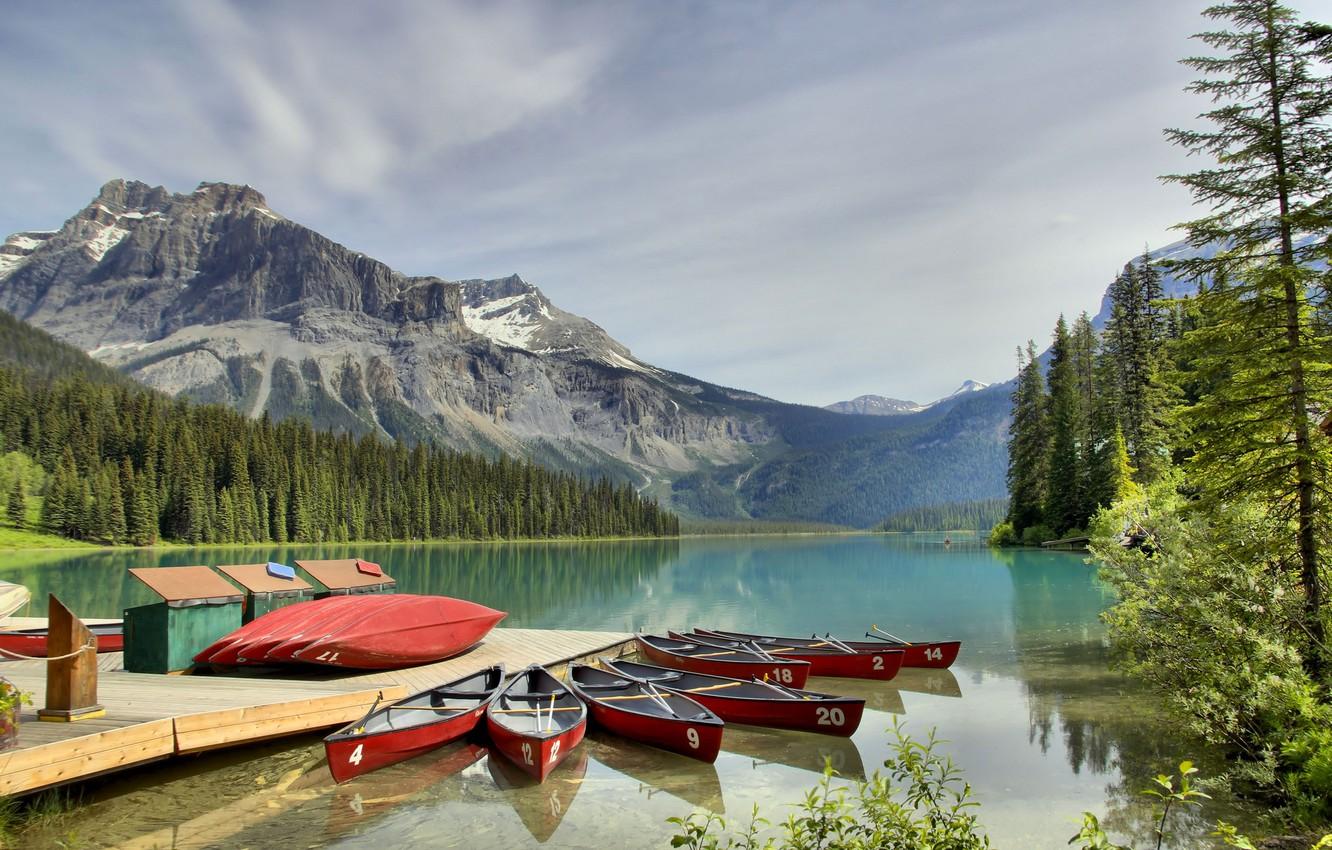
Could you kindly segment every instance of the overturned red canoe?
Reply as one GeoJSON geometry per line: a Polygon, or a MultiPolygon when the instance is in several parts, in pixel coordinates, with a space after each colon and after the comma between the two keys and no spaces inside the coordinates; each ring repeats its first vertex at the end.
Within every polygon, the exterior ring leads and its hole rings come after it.
{"type": "Polygon", "coordinates": [[[441,660],[459,654],[481,640],[506,614],[478,604],[444,596],[366,594],[334,597],[291,605],[259,618],[218,641],[197,656],[195,661],[228,664],[307,663],[357,669],[394,669],[441,660]]]}
{"type": "Polygon", "coordinates": [[[292,660],[307,663],[359,669],[393,669],[438,661],[458,654],[479,642],[507,614],[470,601],[441,596],[367,595],[359,605],[367,614],[361,619],[349,618],[343,627],[316,638],[292,654],[292,660]]]}
{"type": "MultiPolygon", "coordinates": [[[[34,629],[0,630],[0,661],[13,659],[15,655],[33,658],[46,658],[47,652],[48,628],[35,628],[34,629]]],[[[97,652],[123,652],[123,624],[119,622],[87,626],[97,641],[97,652]]]]}

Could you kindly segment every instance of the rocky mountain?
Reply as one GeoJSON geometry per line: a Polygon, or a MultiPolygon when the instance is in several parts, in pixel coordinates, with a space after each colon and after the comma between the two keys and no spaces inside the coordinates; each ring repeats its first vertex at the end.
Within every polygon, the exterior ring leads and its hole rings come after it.
{"type": "MultiPolygon", "coordinates": [[[[229,405],[253,416],[306,416],[320,426],[408,441],[430,440],[464,449],[530,456],[548,465],[631,480],[680,505],[685,512],[709,513],[675,484],[724,469],[721,485],[733,503],[723,515],[769,514],[745,487],[767,464],[878,434],[890,435],[908,450],[918,438],[921,458],[976,448],[937,432],[931,419],[836,414],[719,386],[645,364],[593,322],[558,309],[540,290],[518,277],[462,281],[406,276],[280,215],[251,187],[206,182],[187,194],[116,179],[57,231],[15,233],[0,248],[0,307],[152,387],[172,395],[229,405]]],[[[944,471],[936,481],[906,483],[888,501],[923,504],[956,486],[967,489],[966,475],[944,471]]],[[[883,494],[867,493],[869,523],[882,517],[883,494]]],[[[800,508],[798,492],[783,501],[790,516],[825,518],[800,508]]],[[[894,488],[890,467],[882,486],[894,488]]]]}
{"type": "Polygon", "coordinates": [[[826,405],[823,409],[838,413],[847,414],[890,416],[920,412],[928,406],[911,401],[903,400],[878,395],[866,394],[847,401],[841,401],[826,405]]]}
{"type": "Polygon", "coordinates": [[[867,415],[890,416],[921,412],[940,403],[964,394],[983,390],[992,385],[968,379],[949,395],[930,403],[924,404],[876,395],[862,395],[848,401],[842,401],[827,405],[823,409],[838,413],[867,415]]]}

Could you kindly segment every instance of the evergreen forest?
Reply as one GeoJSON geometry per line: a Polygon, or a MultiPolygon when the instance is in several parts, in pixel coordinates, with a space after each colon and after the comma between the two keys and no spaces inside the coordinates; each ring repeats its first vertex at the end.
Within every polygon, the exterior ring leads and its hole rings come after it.
{"type": "Polygon", "coordinates": [[[191,543],[314,542],[677,535],[678,518],[627,486],[550,471],[530,462],[502,457],[494,460],[423,444],[411,445],[316,431],[304,420],[252,420],[226,408],[173,400],[140,386],[6,313],[0,313],[0,372],[0,434],[9,488],[5,495],[10,523],[22,524],[29,499],[40,498],[42,529],[68,538],[110,544],[151,545],[161,540],[191,543]]]}

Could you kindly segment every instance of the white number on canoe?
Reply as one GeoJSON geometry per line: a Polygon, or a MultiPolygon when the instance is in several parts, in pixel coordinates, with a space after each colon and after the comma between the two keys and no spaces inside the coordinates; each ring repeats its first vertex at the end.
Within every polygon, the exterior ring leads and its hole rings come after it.
{"type": "Polygon", "coordinates": [[[363,744],[358,744],[348,758],[348,762],[353,765],[358,765],[361,763],[363,756],[363,744]]]}
{"type": "Polygon", "coordinates": [[[818,725],[833,726],[842,726],[845,721],[844,712],[839,708],[816,707],[816,712],[818,725]]]}
{"type": "Polygon", "coordinates": [[[926,648],[924,654],[926,659],[929,660],[939,661],[943,659],[943,654],[941,648],[935,647],[933,648],[926,648]]]}
{"type": "Polygon", "coordinates": [[[556,739],[553,743],[548,763],[553,764],[556,762],[560,749],[561,740],[556,739]]]}
{"type": "Polygon", "coordinates": [[[335,652],[325,651],[314,660],[319,661],[326,661],[330,663],[335,662],[341,653],[336,651],[335,652]]]}
{"type": "Polygon", "coordinates": [[[700,746],[700,738],[696,729],[692,727],[687,729],[686,736],[690,747],[697,750],[700,746]]]}
{"type": "Polygon", "coordinates": [[[880,671],[884,670],[884,664],[882,656],[876,656],[878,655],[872,657],[873,665],[873,670],[880,671]]]}
{"type": "Polygon", "coordinates": [[[523,742],[521,748],[524,760],[527,765],[534,765],[532,745],[528,742],[523,742]]]}
{"type": "Polygon", "coordinates": [[[774,668],[774,677],[775,679],[789,684],[793,682],[793,677],[790,668],[774,668]]]}

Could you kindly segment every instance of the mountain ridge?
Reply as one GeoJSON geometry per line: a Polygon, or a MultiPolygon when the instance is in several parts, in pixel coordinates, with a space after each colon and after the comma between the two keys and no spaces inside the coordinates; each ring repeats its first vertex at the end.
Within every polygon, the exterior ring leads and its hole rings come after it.
{"type": "MultiPolygon", "coordinates": [[[[97,359],[169,395],[228,405],[252,416],[306,417],[322,427],[409,441],[433,441],[461,449],[533,457],[550,466],[612,476],[669,497],[675,480],[702,471],[737,468],[759,470],[774,460],[883,432],[907,441],[930,430],[930,419],[844,415],[728,388],[642,362],[594,322],[559,309],[537,288],[516,275],[490,280],[408,276],[282,216],[253,187],[205,182],[188,195],[132,181],[113,180],[55,233],[11,235],[0,252],[0,307],[95,355],[97,359]]],[[[742,515],[772,515],[761,494],[744,495],[739,474],[730,486],[742,515]]],[[[965,486],[955,473],[920,492],[965,486]]],[[[887,513],[874,507],[871,522],[887,513]]]]}

